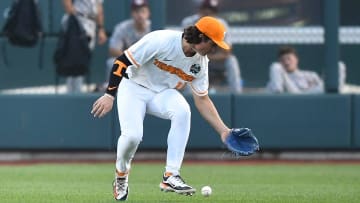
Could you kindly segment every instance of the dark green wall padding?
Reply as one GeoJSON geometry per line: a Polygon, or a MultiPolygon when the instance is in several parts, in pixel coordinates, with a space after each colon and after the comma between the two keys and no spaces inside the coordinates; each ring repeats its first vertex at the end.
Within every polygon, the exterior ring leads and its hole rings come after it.
{"type": "Polygon", "coordinates": [[[253,96],[243,96],[235,98],[234,112],[235,120],[234,126],[248,126],[253,128],[254,132],[262,142],[262,146],[268,148],[349,148],[351,139],[351,96],[333,95],[325,95],[321,96],[317,95],[301,96],[288,95],[268,96],[255,95],[253,96]]]}
{"type": "Polygon", "coordinates": [[[352,141],[353,147],[360,148],[360,95],[355,95],[357,96],[354,96],[353,104],[354,108],[352,114],[353,119],[352,120],[352,125],[354,126],[352,135],[352,141]]]}
{"type": "Polygon", "coordinates": [[[99,120],[93,118],[90,114],[90,110],[93,97],[75,96],[49,96],[45,95],[39,96],[10,96],[2,95],[0,98],[0,110],[2,117],[0,132],[0,149],[37,149],[41,150],[54,149],[110,149],[112,141],[111,136],[111,117],[109,116],[99,120]]]}
{"type": "MultiPolygon", "coordinates": [[[[360,96],[348,95],[304,95],[300,96],[288,95],[237,95],[225,94],[223,95],[210,95],[225,123],[232,127],[247,127],[252,128],[260,143],[262,149],[267,150],[302,149],[360,149],[360,96]]],[[[116,109],[102,119],[93,118],[90,112],[92,104],[99,95],[93,94],[91,95],[0,95],[0,112],[2,116],[0,132],[0,150],[114,150],[120,133],[116,109]]],[[[188,145],[188,149],[224,149],[219,136],[201,117],[193,105],[192,96],[186,95],[192,109],[192,127],[188,145]]],[[[144,136],[140,148],[145,149],[166,149],[167,132],[170,127],[170,121],[147,116],[144,123],[144,136]]]]}

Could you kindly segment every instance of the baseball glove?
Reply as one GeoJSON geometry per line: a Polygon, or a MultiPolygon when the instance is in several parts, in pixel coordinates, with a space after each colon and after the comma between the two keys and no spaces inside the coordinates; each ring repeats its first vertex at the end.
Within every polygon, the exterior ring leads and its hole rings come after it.
{"type": "Polygon", "coordinates": [[[236,155],[239,156],[248,156],[254,153],[258,150],[259,150],[259,144],[257,139],[249,128],[232,128],[230,132],[225,141],[225,144],[228,149],[236,155]]]}

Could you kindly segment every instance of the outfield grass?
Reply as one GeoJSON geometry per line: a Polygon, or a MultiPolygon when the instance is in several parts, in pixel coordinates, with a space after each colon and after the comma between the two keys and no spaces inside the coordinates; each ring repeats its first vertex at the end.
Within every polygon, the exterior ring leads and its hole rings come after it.
{"type": "MultiPolygon", "coordinates": [[[[264,202],[268,203],[289,202],[334,202],[338,203],[353,202],[360,202],[360,164],[343,164],[339,165],[323,164],[294,164],[288,165],[284,164],[264,165],[235,165],[197,164],[183,163],[182,175],[187,182],[198,189],[205,185],[211,185],[214,194],[207,198],[203,197],[198,193],[191,197],[178,195],[173,193],[164,193],[160,191],[158,186],[162,176],[164,164],[134,163],[130,178],[130,192],[128,202],[212,202],[216,203],[227,202],[264,202]]],[[[37,164],[33,165],[13,166],[0,166],[0,202],[105,202],[115,202],[112,196],[113,164],[37,164]]]]}

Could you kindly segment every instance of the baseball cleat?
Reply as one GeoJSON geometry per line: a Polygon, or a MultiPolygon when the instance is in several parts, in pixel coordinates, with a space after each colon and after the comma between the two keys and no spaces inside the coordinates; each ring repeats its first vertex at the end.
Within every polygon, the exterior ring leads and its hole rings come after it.
{"type": "Polygon", "coordinates": [[[179,176],[181,175],[172,176],[174,175],[166,176],[164,174],[163,179],[164,180],[160,183],[160,187],[161,191],[168,192],[175,192],[179,194],[188,195],[186,196],[191,196],[195,193],[196,189],[186,184],[184,180],[179,176]]]}
{"type": "Polygon", "coordinates": [[[128,176],[124,176],[126,177],[116,177],[113,183],[113,192],[115,200],[122,201],[128,200],[127,199],[129,191],[128,184],[128,176]]]}

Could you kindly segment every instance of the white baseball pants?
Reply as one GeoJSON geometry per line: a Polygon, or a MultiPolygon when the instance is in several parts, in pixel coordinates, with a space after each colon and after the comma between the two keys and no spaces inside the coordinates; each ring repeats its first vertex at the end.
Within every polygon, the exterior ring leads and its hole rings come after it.
{"type": "Polygon", "coordinates": [[[183,159],[190,131],[191,112],[189,105],[183,96],[176,89],[168,89],[158,93],[141,86],[130,80],[124,78],[121,82],[118,90],[117,101],[118,114],[121,131],[121,135],[118,140],[116,167],[119,172],[128,172],[130,169],[132,159],[143,136],[143,122],[146,113],[165,119],[171,120],[171,126],[168,134],[167,141],[168,146],[167,151],[166,165],[165,170],[174,174],[175,175],[179,174],[180,169],[183,159]]]}

